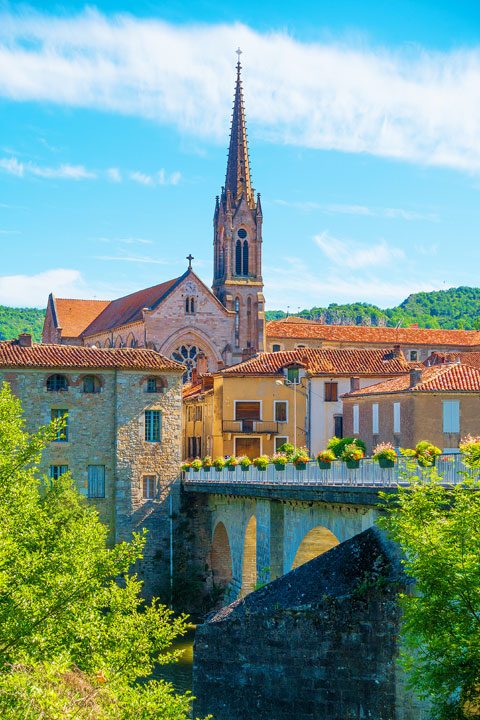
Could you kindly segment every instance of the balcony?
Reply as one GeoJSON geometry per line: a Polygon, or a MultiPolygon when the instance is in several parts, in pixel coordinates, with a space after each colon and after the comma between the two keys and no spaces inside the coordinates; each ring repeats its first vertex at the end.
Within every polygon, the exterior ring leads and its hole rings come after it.
{"type": "Polygon", "coordinates": [[[225,433],[272,434],[276,434],[280,433],[280,427],[281,423],[273,421],[267,421],[246,419],[244,420],[224,420],[222,424],[224,434],[225,433]]]}

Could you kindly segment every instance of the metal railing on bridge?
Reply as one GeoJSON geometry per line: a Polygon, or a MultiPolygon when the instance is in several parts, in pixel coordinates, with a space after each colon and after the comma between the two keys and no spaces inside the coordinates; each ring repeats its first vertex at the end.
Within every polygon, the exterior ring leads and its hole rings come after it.
{"type": "MultiPolygon", "coordinates": [[[[225,468],[219,471],[212,467],[209,471],[202,469],[197,472],[191,470],[184,474],[184,482],[189,485],[210,483],[215,484],[243,484],[331,486],[347,486],[358,487],[362,486],[389,487],[408,484],[408,476],[423,475],[427,470],[417,465],[410,459],[399,457],[392,468],[382,468],[370,458],[361,459],[358,469],[348,469],[345,463],[339,460],[332,462],[330,469],[321,469],[315,461],[308,462],[304,470],[299,470],[291,463],[287,464],[284,470],[277,470],[271,463],[264,472],[252,466],[246,471],[237,466],[232,470],[225,468]]],[[[458,454],[442,454],[437,458],[436,469],[445,484],[455,484],[463,480],[465,472],[471,473],[462,461],[462,455],[458,454]]]]}

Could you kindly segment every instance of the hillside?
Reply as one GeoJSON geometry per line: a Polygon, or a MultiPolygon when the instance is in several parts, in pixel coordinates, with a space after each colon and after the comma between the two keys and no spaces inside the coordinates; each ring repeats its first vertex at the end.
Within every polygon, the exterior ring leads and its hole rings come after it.
{"type": "MultiPolygon", "coordinates": [[[[460,287],[439,291],[414,293],[396,307],[385,309],[366,303],[339,304],[333,303],[326,307],[314,307],[296,314],[301,317],[318,321],[327,324],[346,324],[400,326],[404,327],[413,324],[426,328],[447,328],[480,329],[480,288],[460,287]]],[[[287,316],[286,312],[273,310],[266,313],[268,320],[279,319],[287,316]]]]}
{"type": "Polygon", "coordinates": [[[30,332],[35,340],[39,341],[41,338],[41,334],[46,310],[34,308],[13,308],[0,305],[0,340],[16,338],[22,332],[30,332]]]}

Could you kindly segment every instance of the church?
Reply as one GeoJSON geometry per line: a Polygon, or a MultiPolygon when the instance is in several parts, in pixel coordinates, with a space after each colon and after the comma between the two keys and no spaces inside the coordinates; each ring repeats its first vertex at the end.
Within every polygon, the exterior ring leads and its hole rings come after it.
{"type": "Polygon", "coordinates": [[[184,381],[188,380],[198,361],[211,372],[240,362],[265,348],[265,317],[262,272],[262,212],[260,198],[252,186],[240,65],[238,61],[225,185],[216,199],[214,215],[214,260],[212,289],[208,288],[192,269],[192,255],[187,256],[188,268],[181,276],[111,301],[56,298],[53,294],[49,295],[42,339],[44,343],[69,344],[102,347],[145,347],[153,349],[185,365],[184,381]]]}

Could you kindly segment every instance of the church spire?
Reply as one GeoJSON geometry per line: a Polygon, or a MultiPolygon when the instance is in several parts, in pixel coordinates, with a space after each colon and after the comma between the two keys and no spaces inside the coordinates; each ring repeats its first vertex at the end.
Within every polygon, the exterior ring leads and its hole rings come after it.
{"type": "Polygon", "coordinates": [[[241,76],[240,49],[238,51],[237,73],[234,104],[232,118],[225,188],[225,193],[230,192],[235,205],[244,194],[247,202],[252,209],[255,205],[254,193],[251,182],[245,114],[241,76]]]}

